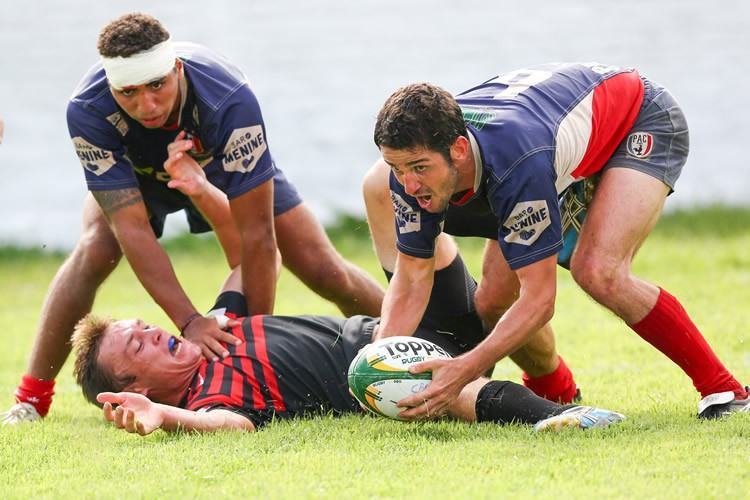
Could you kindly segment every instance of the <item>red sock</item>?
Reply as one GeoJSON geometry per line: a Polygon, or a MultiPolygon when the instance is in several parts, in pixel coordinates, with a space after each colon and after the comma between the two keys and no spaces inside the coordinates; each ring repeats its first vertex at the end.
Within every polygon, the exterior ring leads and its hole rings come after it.
{"type": "Polygon", "coordinates": [[[577,392],[577,386],[574,380],[572,373],[565,363],[562,357],[559,357],[559,365],[552,373],[538,377],[531,377],[524,372],[522,376],[523,384],[533,392],[539,396],[563,404],[567,404],[571,403],[577,392]]]}
{"type": "Polygon", "coordinates": [[[691,378],[694,385],[702,397],[715,393],[733,391],[739,399],[747,398],[747,391],[727,370],[715,354],[677,299],[661,288],[655,307],[639,322],[630,326],[635,332],[674,362],[691,378]]]}
{"type": "Polygon", "coordinates": [[[28,375],[24,375],[15,393],[16,401],[20,403],[24,402],[33,405],[41,417],[46,416],[49,411],[54,393],[55,380],[44,380],[35,378],[28,375]]]}

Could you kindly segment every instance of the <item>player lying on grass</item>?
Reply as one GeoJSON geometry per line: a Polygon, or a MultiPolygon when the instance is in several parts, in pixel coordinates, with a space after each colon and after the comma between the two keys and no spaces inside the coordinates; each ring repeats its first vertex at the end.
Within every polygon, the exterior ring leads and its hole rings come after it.
{"type": "MultiPolygon", "coordinates": [[[[301,417],[330,412],[336,415],[363,411],[348,391],[347,368],[359,350],[370,342],[379,320],[364,316],[341,319],[319,316],[281,316],[259,315],[234,320],[246,314],[245,299],[238,291],[242,282],[236,269],[227,280],[212,313],[223,319],[242,342],[238,346],[227,344],[230,355],[217,361],[205,360],[196,344],[140,320],[113,320],[87,316],[77,326],[72,340],[76,354],[75,377],[88,401],[102,405],[105,418],[126,431],[146,435],[159,428],[169,431],[179,430],[212,431],[224,429],[253,431],[274,419],[301,417]]],[[[534,424],[537,430],[577,427],[582,428],[605,427],[624,418],[620,413],[590,407],[558,404],[539,397],[521,385],[482,377],[467,385],[446,413],[451,417],[467,421],[534,424]]],[[[451,333],[419,327],[416,336],[435,342],[452,354],[463,352],[458,346],[467,333],[459,330],[451,333]]],[[[457,291],[452,306],[444,305],[442,313],[458,317],[465,314],[468,303],[464,286],[452,286],[457,291]]],[[[464,267],[463,280],[471,279],[464,267]]]]}

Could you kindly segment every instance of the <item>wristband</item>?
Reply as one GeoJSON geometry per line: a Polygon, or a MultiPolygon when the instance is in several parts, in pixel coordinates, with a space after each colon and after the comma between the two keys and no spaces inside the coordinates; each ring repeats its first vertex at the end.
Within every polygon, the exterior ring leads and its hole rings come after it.
{"type": "Polygon", "coordinates": [[[185,331],[192,322],[203,315],[197,312],[193,312],[188,318],[180,329],[180,334],[184,336],[185,331]]]}

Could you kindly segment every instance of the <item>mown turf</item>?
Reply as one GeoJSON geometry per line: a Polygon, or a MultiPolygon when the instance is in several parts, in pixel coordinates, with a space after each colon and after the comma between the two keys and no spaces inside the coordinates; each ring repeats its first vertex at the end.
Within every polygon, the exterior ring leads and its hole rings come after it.
{"type": "MultiPolygon", "coordinates": [[[[682,372],[579,291],[566,272],[560,270],[557,312],[554,321],[559,349],[575,373],[587,403],[618,409],[630,417],[623,425],[601,431],[538,435],[523,426],[472,425],[450,422],[407,424],[360,416],[337,419],[325,415],[312,420],[275,423],[257,434],[174,435],[158,432],[146,438],[128,435],[103,423],[97,409],[85,403],[71,377],[69,363],[59,378],[52,413],[42,424],[0,429],[0,496],[4,498],[39,497],[253,497],[563,498],[602,497],[691,498],[744,497],[750,484],[750,415],[738,415],[721,422],[702,422],[694,417],[697,395],[682,372]]],[[[636,273],[677,294],[728,367],[745,383],[750,382],[750,253],[750,209],[713,208],[667,215],[643,247],[636,262],[636,273]]],[[[24,369],[44,292],[63,256],[16,249],[1,249],[0,254],[0,318],[4,348],[0,356],[0,403],[4,408],[12,404],[12,392],[24,369]]],[[[213,241],[180,238],[167,244],[182,282],[197,305],[209,307],[225,273],[225,264],[213,241]]],[[[138,316],[167,325],[166,318],[143,291],[126,265],[122,265],[101,290],[94,310],[117,317],[138,316]]],[[[382,280],[361,221],[347,219],[329,231],[343,253],[382,280]]],[[[285,273],[279,286],[276,312],[286,314],[336,314],[336,309],[306,290],[297,280],[285,273]]],[[[461,241],[466,261],[475,273],[480,269],[481,242],[461,241]]],[[[519,380],[519,370],[506,360],[496,367],[495,377],[519,380]]]]}

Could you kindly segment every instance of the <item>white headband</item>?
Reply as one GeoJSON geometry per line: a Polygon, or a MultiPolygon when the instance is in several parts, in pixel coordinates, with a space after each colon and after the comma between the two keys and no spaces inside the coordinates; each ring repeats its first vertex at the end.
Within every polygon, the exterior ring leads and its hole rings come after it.
{"type": "Polygon", "coordinates": [[[163,77],[175,66],[176,54],[170,38],[145,51],[134,54],[128,57],[102,57],[101,59],[109,84],[114,88],[119,90],[125,87],[145,84],[163,77]]]}

